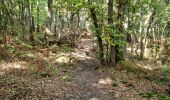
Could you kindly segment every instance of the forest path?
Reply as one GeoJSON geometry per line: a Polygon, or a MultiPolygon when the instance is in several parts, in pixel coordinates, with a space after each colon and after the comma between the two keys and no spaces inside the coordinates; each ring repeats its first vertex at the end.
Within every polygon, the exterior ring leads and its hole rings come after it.
{"type": "MultiPolygon", "coordinates": [[[[36,50],[24,49],[17,47],[19,51],[19,55],[14,58],[20,58],[20,60],[16,62],[10,62],[0,61],[0,100],[148,100],[139,94],[143,93],[142,94],[155,92],[160,93],[164,93],[160,95],[167,94],[167,90],[169,90],[169,85],[157,83],[160,81],[157,77],[157,73],[152,74],[150,70],[149,73],[150,74],[144,73],[137,71],[134,73],[134,69],[132,69],[133,72],[128,71],[124,70],[120,71],[113,68],[105,67],[101,66],[95,56],[95,51],[96,51],[93,39],[87,38],[83,38],[81,42],[78,43],[82,45],[78,49],[70,48],[71,47],[64,48],[66,47],[59,48],[56,46],[49,48],[38,49],[36,50]],[[69,60],[73,58],[73,60],[69,60]],[[153,77],[153,81],[151,80],[153,77]]],[[[155,98],[155,93],[153,100],[160,100],[155,98]]],[[[169,98],[167,99],[159,99],[162,100],[170,100],[169,98]]],[[[156,98],[160,98],[159,94],[156,98]]]]}
{"type": "Polygon", "coordinates": [[[83,49],[78,49],[75,55],[79,56],[79,59],[83,62],[80,62],[77,66],[76,64],[76,69],[72,71],[73,75],[74,75],[74,79],[71,83],[73,86],[72,92],[67,94],[66,99],[73,100],[115,100],[114,97],[113,93],[109,92],[110,88],[111,89],[112,84],[111,75],[109,78],[109,75],[105,72],[99,69],[100,65],[98,61],[93,57],[92,57],[87,54],[90,54],[95,53],[91,51],[94,47],[91,39],[82,39],[81,43],[82,47],[81,48],[83,49]]]}

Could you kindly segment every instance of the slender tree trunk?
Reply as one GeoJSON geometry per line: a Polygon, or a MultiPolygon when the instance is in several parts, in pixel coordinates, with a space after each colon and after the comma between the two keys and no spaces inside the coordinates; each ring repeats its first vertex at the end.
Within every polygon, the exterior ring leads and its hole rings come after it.
{"type": "Polygon", "coordinates": [[[102,33],[100,28],[98,22],[95,10],[96,9],[92,8],[90,9],[91,13],[91,17],[93,21],[93,23],[95,27],[96,31],[96,35],[98,43],[99,49],[99,57],[101,64],[104,64],[104,50],[102,42],[102,38],[101,37],[102,33]]]}
{"type": "MultiPolygon", "coordinates": [[[[125,37],[119,37],[119,41],[120,40],[125,42],[126,38],[125,39],[126,36],[124,29],[124,23],[123,25],[124,19],[124,17],[126,5],[128,2],[128,0],[116,0],[118,12],[117,13],[117,23],[116,27],[117,31],[117,34],[123,34],[125,37]]],[[[120,44],[122,45],[116,44],[116,63],[121,62],[119,61],[124,61],[125,59],[125,54],[124,56],[125,52],[124,54],[125,51],[124,50],[125,44],[120,44]]]]}
{"type": "MultiPolygon", "coordinates": [[[[108,24],[109,24],[109,26],[113,29],[113,0],[110,0],[108,1],[108,24]]],[[[115,60],[116,60],[116,49],[115,46],[111,45],[111,47],[110,47],[110,62],[109,62],[111,64],[111,66],[116,66],[116,61],[115,60]]],[[[106,57],[106,59],[109,58],[109,57],[106,57]]],[[[113,39],[114,40],[114,37],[112,37],[113,39]]],[[[113,32],[112,34],[114,34],[113,32]]],[[[114,41],[113,42],[114,43],[114,41]]],[[[108,47],[107,48],[108,48],[108,47]]],[[[108,55],[107,55],[108,56],[108,55]]],[[[107,62],[108,62],[108,61],[107,62]]]]}
{"type": "Polygon", "coordinates": [[[24,34],[26,30],[25,27],[26,20],[25,22],[25,16],[24,11],[25,13],[25,8],[24,3],[21,3],[19,6],[19,7],[21,11],[21,24],[22,32],[23,34],[22,35],[23,39],[25,35],[24,34]]]}
{"type": "Polygon", "coordinates": [[[155,10],[155,8],[153,12],[152,12],[148,15],[147,24],[145,28],[144,29],[146,30],[143,30],[143,34],[141,38],[141,39],[140,43],[141,41],[140,50],[141,48],[140,58],[143,59],[147,50],[147,42],[148,44],[147,38],[149,31],[150,27],[151,29],[151,24],[154,20],[155,10]]]}
{"type": "Polygon", "coordinates": [[[52,35],[52,22],[53,16],[53,12],[52,8],[53,0],[48,0],[48,13],[47,11],[48,15],[47,24],[46,22],[47,26],[46,24],[46,30],[44,38],[45,39],[45,43],[48,47],[49,45],[49,36],[52,35]]]}
{"type": "Polygon", "coordinates": [[[40,32],[40,24],[39,26],[40,20],[40,13],[39,4],[39,0],[37,0],[37,32],[40,32]]]}
{"type": "Polygon", "coordinates": [[[59,9],[57,9],[56,14],[55,18],[56,16],[55,20],[56,18],[56,30],[57,40],[56,38],[57,42],[57,44],[59,47],[61,43],[60,42],[61,37],[62,33],[61,30],[61,26],[62,22],[61,24],[61,18],[59,9]]]}
{"type": "Polygon", "coordinates": [[[33,17],[31,13],[32,9],[33,9],[29,1],[30,0],[27,0],[27,4],[28,16],[29,29],[30,37],[30,41],[33,42],[34,41],[34,37],[33,33],[34,31],[34,21],[33,17]]]}

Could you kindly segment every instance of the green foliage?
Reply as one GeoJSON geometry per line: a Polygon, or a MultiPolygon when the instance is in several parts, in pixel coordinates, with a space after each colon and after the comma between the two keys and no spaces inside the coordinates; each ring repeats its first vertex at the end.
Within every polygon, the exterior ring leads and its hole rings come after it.
{"type": "Polygon", "coordinates": [[[167,96],[154,92],[148,92],[144,93],[140,93],[141,96],[145,98],[150,99],[155,97],[159,99],[160,100],[169,100],[170,98],[167,96]]]}
{"type": "Polygon", "coordinates": [[[125,39],[123,38],[125,38],[125,34],[123,33],[118,32],[118,30],[117,30],[112,26],[107,26],[103,28],[104,32],[105,33],[101,35],[103,36],[101,36],[103,40],[108,42],[110,45],[115,46],[115,45],[124,46],[126,43],[125,39]]]}
{"type": "Polygon", "coordinates": [[[60,65],[60,67],[65,68],[69,67],[68,66],[68,64],[64,63],[60,65]]]}
{"type": "Polygon", "coordinates": [[[10,54],[14,54],[16,52],[16,48],[15,47],[11,45],[7,45],[6,47],[5,45],[6,52],[10,54]]]}
{"type": "Polygon", "coordinates": [[[75,50],[76,49],[70,46],[67,46],[67,45],[63,47],[64,51],[67,52],[74,52],[75,50]]]}
{"type": "Polygon", "coordinates": [[[129,61],[124,61],[122,62],[124,69],[128,71],[129,72],[135,72],[136,68],[136,66],[132,61],[128,60],[129,61]]]}
{"type": "Polygon", "coordinates": [[[71,75],[64,75],[60,77],[62,78],[61,79],[66,81],[70,81],[74,79],[73,78],[71,75]]]}
{"type": "Polygon", "coordinates": [[[113,81],[112,83],[112,87],[117,87],[119,85],[117,83],[113,81]]]}
{"type": "Polygon", "coordinates": [[[115,36],[113,35],[117,33],[116,32],[112,27],[105,27],[104,30],[104,34],[101,35],[103,36],[101,36],[104,41],[106,41],[111,45],[115,46],[116,45],[113,37],[115,36]]]}
{"type": "Polygon", "coordinates": [[[166,75],[170,74],[170,66],[166,65],[162,67],[164,68],[160,69],[162,70],[162,74],[163,72],[165,76],[166,75]]]}
{"type": "Polygon", "coordinates": [[[161,81],[168,82],[170,81],[170,67],[167,65],[166,65],[162,67],[161,72],[162,76],[161,81]]]}
{"type": "Polygon", "coordinates": [[[51,76],[55,76],[57,73],[57,68],[55,67],[56,66],[51,63],[52,62],[47,61],[44,61],[46,66],[45,67],[44,72],[42,69],[41,73],[46,73],[50,75],[51,76]]]}
{"type": "Polygon", "coordinates": [[[120,82],[123,84],[125,84],[130,83],[128,81],[124,80],[120,82]]]}
{"type": "Polygon", "coordinates": [[[46,68],[39,73],[39,76],[44,77],[51,77],[56,75],[57,73],[57,71],[55,67],[48,63],[47,64],[46,68]]]}
{"type": "Polygon", "coordinates": [[[73,80],[73,76],[70,72],[69,69],[70,71],[69,67],[70,67],[68,64],[64,63],[60,65],[61,69],[60,72],[63,74],[60,74],[60,77],[62,80],[69,81],[73,80]]]}

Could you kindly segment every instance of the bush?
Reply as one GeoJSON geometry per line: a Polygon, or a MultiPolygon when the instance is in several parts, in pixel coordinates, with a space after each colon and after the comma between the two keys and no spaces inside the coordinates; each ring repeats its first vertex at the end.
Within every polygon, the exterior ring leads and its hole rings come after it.
{"type": "Polygon", "coordinates": [[[136,69],[135,66],[135,64],[131,61],[130,60],[122,62],[123,66],[124,69],[128,71],[132,71],[132,72],[136,69]]]}
{"type": "Polygon", "coordinates": [[[162,70],[161,68],[162,80],[167,81],[169,81],[170,79],[170,66],[164,65],[166,66],[163,66],[162,70]]]}

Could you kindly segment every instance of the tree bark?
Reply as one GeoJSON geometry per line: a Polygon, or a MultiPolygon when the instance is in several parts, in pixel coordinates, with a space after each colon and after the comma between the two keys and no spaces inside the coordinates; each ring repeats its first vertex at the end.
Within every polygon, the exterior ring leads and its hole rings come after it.
{"type": "MultiPolygon", "coordinates": [[[[128,2],[128,0],[116,0],[118,12],[117,10],[117,23],[116,27],[117,31],[117,34],[123,34],[125,37],[119,37],[119,40],[123,41],[121,42],[126,42],[126,36],[125,32],[124,31],[124,26],[123,21],[124,23],[124,17],[126,5],[128,2]]],[[[124,51],[125,44],[118,44],[120,43],[116,44],[116,63],[123,61],[124,61],[125,57],[125,53],[123,53],[127,51],[124,51]]]]}
{"type": "Polygon", "coordinates": [[[37,32],[40,32],[40,24],[39,26],[40,20],[40,13],[39,4],[39,0],[37,0],[37,32]]]}
{"type": "Polygon", "coordinates": [[[53,0],[48,0],[48,8],[47,15],[48,13],[47,24],[46,22],[47,26],[46,24],[46,30],[44,38],[45,42],[46,45],[49,46],[49,36],[52,35],[52,22],[53,16],[53,12],[52,8],[53,0]]]}
{"type": "MultiPolygon", "coordinates": [[[[109,0],[108,3],[108,25],[111,26],[109,27],[113,29],[113,0],[109,0]]],[[[106,57],[106,58],[110,58],[109,64],[112,66],[116,66],[116,60],[115,62],[116,58],[116,50],[115,46],[111,45],[110,50],[110,57],[106,57]]],[[[114,43],[114,36],[113,38],[112,36],[113,40],[112,42],[114,43]]],[[[114,34],[113,32],[112,34],[114,34]]]]}
{"type": "Polygon", "coordinates": [[[102,33],[98,23],[97,17],[95,11],[95,9],[93,8],[90,9],[91,13],[91,17],[93,21],[93,23],[95,27],[96,35],[98,43],[99,49],[99,57],[101,64],[104,64],[104,50],[102,42],[102,38],[101,37],[102,33]]]}

